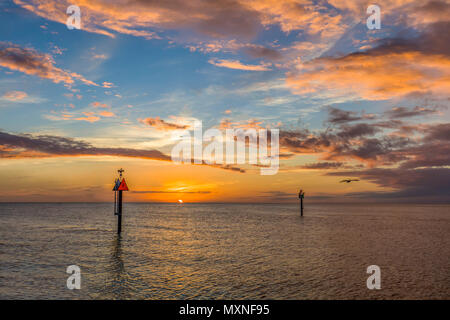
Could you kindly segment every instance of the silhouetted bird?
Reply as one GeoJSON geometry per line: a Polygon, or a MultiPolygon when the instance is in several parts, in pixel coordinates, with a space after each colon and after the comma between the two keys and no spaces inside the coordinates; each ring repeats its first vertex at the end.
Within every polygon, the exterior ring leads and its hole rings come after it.
{"type": "Polygon", "coordinates": [[[360,181],[357,179],[343,179],[345,180],[341,180],[340,183],[347,182],[345,183],[349,183],[353,181],[360,181]]]}

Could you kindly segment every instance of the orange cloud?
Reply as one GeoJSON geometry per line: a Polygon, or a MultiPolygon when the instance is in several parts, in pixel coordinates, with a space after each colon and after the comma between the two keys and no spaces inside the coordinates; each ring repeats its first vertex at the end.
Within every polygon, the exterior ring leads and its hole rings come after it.
{"type": "Polygon", "coordinates": [[[92,105],[92,106],[96,108],[109,108],[111,107],[107,104],[101,103],[97,101],[94,102],[90,104],[92,105]]]}
{"type": "MultiPolygon", "coordinates": [[[[259,29],[269,25],[279,25],[284,32],[289,32],[295,30],[302,30],[309,34],[330,37],[343,33],[347,25],[338,10],[330,6],[326,7],[321,3],[311,0],[221,0],[213,1],[205,0],[187,1],[181,0],[159,1],[143,1],[135,0],[114,2],[114,6],[107,0],[80,0],[76,3],[82,10],[82,28],[87,31],[114,37],[114,32],[142,37],[149,39],[160,37],[151,29],[190,29],[216,38],[235,37],[241,37],[248,38],[255,35],[259,29]]],[[[42,0],[13,0],[16,4],[44,18],[62,23],[67,21],[66,8],[72,3],[68,1],[42,0]]],[[[347,10],[346,13],[359,17],[360,13],[347,10]]],[[[348,3],[335,4],[345,8],[348,3]]]]}
{"type": "MultiPolygon", "coordinates": [[[[114,32],[142,37],[149,39],[160,37],[153,31],[149,30],[156,27],[169,29],[180,28],[187,28],[218,37],[231,34],[239,35],[243,33],[254,34],[256,30],[255,25],[259,24],[257,12],[251,12],[237,1],[230,0],[214,1],[186,1],[182,0],[147,2],[137,0],[116,2],[113,6],[109,1],[101,0],[78,0],[77,5],[82,9],[82,28],[87,31],[114,37],[114,32]]],[[[39,0],[24,1],[20,0],[13,0],[16,4],[44,18],[62,23],[67,21],[66,8],[73,3],[69,1],[39,0]]]]}
{"type": "Polygon", "coordinates": [[[74,120],[83,121],[89,122],[92,123],[96,122],[100,120],[100,117],[93,115],[93,113],[91,112],[84,112],[82,113],[86,116],[84,117],[75,118],[74,120]]]}
{"type": "Polygon", "coordinates": [[[303,65],[302,72],[288,74],[287,83],[292,89],[294,93],[302,94],[311,93],[323,93],[329,96],[354,96],[365,99],[372,100],[387,99],[415,92],[431,91],[435,93],[450,93],[450,57],[437,54],[425,54],[420,52],[408,51],[406,52],[392,52],[380,54],[352,54],[341,58],[317,59],[303,65]]]}
{"type": "Polygon", "coordinates": [[[289,32],[295,30],[304,30],[307,34],[314,35],[320,35],[327,38],[336,37],[344,32],[348,25],[344,23],[341,15],[334,9],[325,10],[323,5],[314,1],[304,0],[252,0],[248,1],[242,1],[246,7],[259,13],[262,25],[271,25],[278,24],[284,32],[289,32]]]}
{"type": "Polygon", "coordinates": [[[100,116],[107,117],[115,117],[116,115],[112,112],[107,111],[103,111],[99,113],[100,116]]]}
{"type": "Polygon", "coordinates": [[[219,125],[219,129],[266,129],[266,127],[262,126],[263,122],[255,119],[251,119],[246,121],[240,122],[233,122],[229,119],[222,119],[219,125]]]}
{"type": "MultiPolygon", "coordinates": [[[[308,48],[302,51],[322,51],[323,47],[329,48],[338,39],[357,23],[363,22],[367,16],[366,10],[369,3],[365,0],[330,0],[326,1],[304,0],[203,0],[187,1],[183,0],[149,1],[135,0],[110,2],[106,0],[80,0],[76,2],[82,11],[82,30],[112,37],[117,33],[132,35],[149,39],[160,38],[153,30],[190,30],[215,38],[208,41],[187,45],[192,50],[199,50],[205,52],[234,52],[244,50],[253,57],[275,60],[280,59],[280,54],[271,48],[265,48],[258,45],[238,41],[237,39],[250,39],[256,36],[258,32],[270,26],[279,26],[283,32],[301,31],[313,45],[313,49],[308,48]]],[[[448,20],[449,4],[444,0],[435,0],[426,2],[415,0],[393,0],[382,3],[383,23],[390,24],[402,23],[420,30],[426,24],[448,20]]],[[[73,3],[68,0],[13,0],[16,4],[44,18],[64,24],[67,19],[66,8],[73,3]]],[[[225,67],[230,66],[235,69],[260,71],[268,66],[244,66],[238,61],[218,62],[225,67]]],[[[282,63],[284,67],[291,66],[291,63],[282,63]]],[[[107,83],[103,83],[106,88],[111,86],[107,83]]],[[[97,58],[104,58],[102,54],[97,58]]],[[[290,56],[291,61],[296,59],[290,56]]]]}
{"type": "Polygon", "coordinates": [[[219,67],[223,67],[233,69],[251,71],[268,71],[272,69],[268,68],[271,64],[262,63],[261,65],[246,65],[237,60],[214,59],[213,59],[211,59],[207,62],[214,65],[219,67]]]}
{"type": "Polygon", "coordinates": [[[106,82],[106,81],[102,83],[102,86],[105,88],[110,88],[114,87],[114,84],[109,82],[106,82]]]}
{"type": "Polygon", "coordinates": [[[187,125],[183,125],[172,123],[170,123],[160,119],[159,117],[153,118],[148,118],[142,119],[138,119],[138,121],[142,123],[150,126],[158,130],[166,131],[171,130],[175,130],[186,129],[190,127],[187,125]]]}
{"type": "Polygon", "coordinates": [[[104,60],[108,58],[105,54],[93,54],[92,57],[92,59],[97,59],[104,60]]]}
{"type": "MultiPolygon", "coordinates": [[[[53,111],[52,110],[51,115],[46,115],[46,118],[56,121],[61,120],[70,120],[85,121],[93,123],[98,121],[101,120],[101,117],[105,117],[108,118],[112,117],[116,117],[116,114],[113,112],[104,110],[99,112],[91,111],[85,111],[81,112],[83,116],[75,115],[66,111],[59,112],[53,111]]],[[[73,104],[69,104],[70,107],[74,108],[73,104]]],[[[99,102],[94,102],[97,103],[99,102]]]]}
{"type": "Polygon", "coordinates": [[[26,92],[20,91],[8,91],[10,92],[6,92],[3,96],[3,98],[12,101],[19,101],[24,99],[28,96],[26,92]]]}
{"type": "Polygon", "coordinates": [[[29,48],[23,48],[11,43],[4,42],[0,42],[0,66],[16,71],[19,71],[29,75],[32,75],[51,80],[56,83],[62,82],[68,85],[72,85],[75,81],[75,79],[89,85],[97,86],[97,84],[76,73],[67,71],[54,66],[54,61],[51,55],[37,52],[36,50],[29,48]]]}

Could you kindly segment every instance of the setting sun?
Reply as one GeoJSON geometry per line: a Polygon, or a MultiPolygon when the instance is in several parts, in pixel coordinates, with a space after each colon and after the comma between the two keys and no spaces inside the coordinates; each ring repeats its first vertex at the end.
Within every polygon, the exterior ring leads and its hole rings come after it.
{"type": "Polygon", "coordinates": [[[178,201],[179,203],[183,203],[183,200],[179,199],[178,201]]]}

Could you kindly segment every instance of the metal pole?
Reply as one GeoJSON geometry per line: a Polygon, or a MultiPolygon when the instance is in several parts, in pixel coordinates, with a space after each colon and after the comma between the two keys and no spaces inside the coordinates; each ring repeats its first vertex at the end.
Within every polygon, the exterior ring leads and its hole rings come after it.
{"type": "Polygon", "coordinates": [[[117,191],[114,191],[114,214],[117,215],[117,191]]]}
{"type": "Polygon", "coordinates": [[[118,199],[118,226],[117,231],[119,235],[121,233],[122,223],[122,190],[119,190],[118,199]]]}

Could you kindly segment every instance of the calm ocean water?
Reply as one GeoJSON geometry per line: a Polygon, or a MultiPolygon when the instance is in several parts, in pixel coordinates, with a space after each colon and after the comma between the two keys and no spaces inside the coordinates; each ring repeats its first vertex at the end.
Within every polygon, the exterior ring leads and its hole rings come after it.
{"type": "Polygon", "coordinates": [[[353,299],[384,299],[429,298],[450,299],[450,205],[353,205],[307,204],[304,218],[299,217],[296,205],[208,204],[124,204],[123,234],[120,240],[115,234],[116,221],[111,204],[74,203],[12,204],[2,203],[0,207],[0,298],[5,299],[353,299]],[[67,290],[66,285],[66,267],[74,264],[81,268],[81,290],[67,290]],[[381,268],[381,290],[368,290],[366,286],[366,267],[374,264],[381,268]]]}

